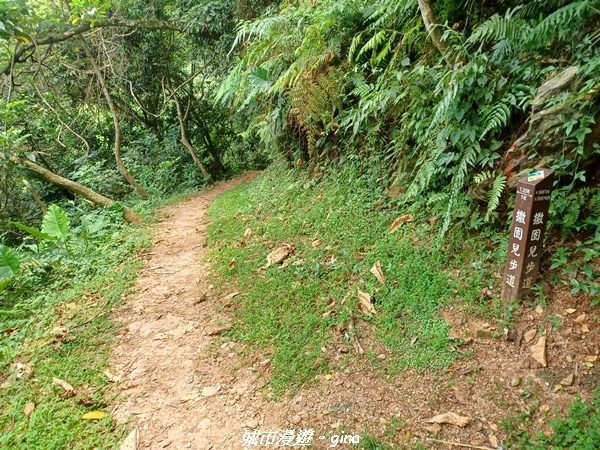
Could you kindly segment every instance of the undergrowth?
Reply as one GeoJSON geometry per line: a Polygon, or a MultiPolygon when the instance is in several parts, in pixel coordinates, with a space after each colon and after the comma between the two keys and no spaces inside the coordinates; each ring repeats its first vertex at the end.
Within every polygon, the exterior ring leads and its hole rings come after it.
{"type": "Polygon", "coordinates": [[[149,247],[150,228],[125,225],[117,212],[107,209],[76,216],[71,208],[72,232],[64,241],[39,241],[32,237],[26,238],[17,251],[22,261],[19,273],[0,295],[0,442],[0,448],[13,449],[117,448],[126,431],[126,427],[115,424],[108,413],[108,408],[115,395],[105,375],[110,345],[119,326],[109,314],[130,291],[141,264],[135,255],[144,247],[149,247]],[[103,411],[107,415],[99,421],[82,420],[82,416],[89,411],[103,411]],[[71,394],[52,381],[54,377],[63,380],[75,389],[71,394]],[[27,416],[26,407],[31,402],[35,408],[27,416]]]}
{"type": "Polygon", "coordinates": [[[324,350],[332,344],[346,346],[351,352],[353,334],[368,343],[365,354],[374,361],[379,347],[384,346],[390,354],[386,360],[387,374],[391,379],[407,367],[428,371],[441,371],[462,354],[457,344],[448,334],[449,325],[440,316],[440,309],[469,307],[490,313],[490,300],[481,295],[481,289],[493,287],[494,278],[489,276],[492,271],[497,271],[500,258],[497,248],[487,252],[459,230],[442,242],[435,229],[441,225],[427,219],[424,210],[398,211],[381,204],[382,192],[374,188],[373,173],[350,173],[352,165],[344,165],[343,173],[326,175],[322,181],[312,180],[296,170],[287,171],[281,166],[275,166],[250,185],[243,185],[217,198],[207,213],[211,221],[209,228],[210,261],[219,277],[218,285],[224,294],[229,283],[247,295],[235,297],[237,319],[233,337],[250,344],[271,360],[273,369],[272,392],[277,396],[314,380],[317,374],[325,372],[332,364],[324,350]],[[277,265],[265,268],[268,253],[285,244],[295,244],[295,250],[283,267],[277,265]],[[360,312],[358,305],[358,289],[370,294],[377,313],[370,317],[360,312]],[[393,233],[388,230],[395,218],[406,213],[413,214],[414,221],[404,224],[393,233]],[[378,260],[386,277],[386,284],[382,285],[369,271],[378,260]],[[450,276],[466,266],[472,266],[469,277],[450,276]]]}

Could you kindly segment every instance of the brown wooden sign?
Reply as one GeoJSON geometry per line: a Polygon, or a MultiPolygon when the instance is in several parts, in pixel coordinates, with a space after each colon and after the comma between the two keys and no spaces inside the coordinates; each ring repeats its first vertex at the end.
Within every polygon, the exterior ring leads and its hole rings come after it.
{"type": "Polygon", "coordinates": [[[506,264],[503,281],[502,298],[509,301],[521,299],[523,294],[534,286],[538,272],[554,177],[554,171],[550,169],[538,169],[525,177],[518,182],[506,264]]]}

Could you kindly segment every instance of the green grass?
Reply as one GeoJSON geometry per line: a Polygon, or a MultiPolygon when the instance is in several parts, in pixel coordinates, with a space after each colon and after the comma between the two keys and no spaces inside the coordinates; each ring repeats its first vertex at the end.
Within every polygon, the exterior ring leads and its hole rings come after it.
{"type": "Polygon", "coordinates": [[[209,210],[210,257],[224,295],[230,282],[248,295],[236,298],[237,326],[231,331],[234,337],[262,351],[264,357],[271,357],[273,368],[272,390],[277,395],[311,381],[330,366],[321,349],[331,343],[337,333],[348,342],[351,313],[355,318],[360,336],[370,332],[392,355],[386,359],[386,370],[392,375],[407,367],[431,371],[442,370],[460,355],[439,312],[444,306],[483,305],[479,290],[490,284],[489,269],[485,265],[495,264],[496,250],[486,252],[476,247],[464,251],[465,237],[458,234],[441,244],[438,229],[428,223],[420,211],[412,211],[416,219],[390,235],[389,228],[394,219],[408,211],[398,211],[381,204],[382,193],[371,188],[375,184],[368,174],[349,173],[324,177],[325,181],[309,180],[300,173],[275,166],[251,184],[243,185],[218,197],[209,210]],[[287,268],[273,266],[263,270],[268,252],[286,243],[294,244],[296,249],[287,268]],[[465,259],[481,253],[487,258],[468,278],[457,280],[447,276],[452,268],[464,269],[465,259]],[[371,294],[377,313],[372,319],[358,312],[357,288],[371,294]],[[386,277],[386,286],[381,285],[368,271],[379,260],[386,277]],[[226,267],[233,258],[237,263],[232,271],[226,267]],[[327,317],[323,316],[334,301],[333,313],[327,317]],[[252,236],[244,237],[246,228],[252,229],[252,236]],[[321,245],[314,247],[312,241],[321,240],[321,245]]]}
{"type": "Polygon", "coordinates": [[[569,410],[565,416],[554,419],[549,422],[553,432],[548,436],[539,431],[531,430],[532,417],[537,406],[531,408],[529,412],[504,420],[500,426],[508,433],[510,445],[508,449],[538,450],[557,449],[586,450],[593,450],[598,448],[600,444],[600,389],[596,389],[593,398],[588,401],[583,401],[578,394],[569,406],[569,410]]]}
{"type": "Polygon", "coordinates": [[[131,289],[141,264],[135,257],[140,248],[150,246],[151,229],[147,227],[127,226],[118,223],[111,226],[105,235],[86,243],[76,235],[70,245],[70,257],[49,263],[30,267],[11,288],[3,293],[2,308],[11,312],[0,317],[0,382],[3,386],[0,390],[0,449],[66,449],[117,448],[127,431],[127,426],[119,426],[110,418],[109,407],[115,395],[103,372],[107,367],[110,345],[119,325],[110,316],[111,310],[119,307],[123,298],[131,289]],[[52,377],[66,381],[74,387],[76,395],[70,397],[64,396],[63,389],[53,384],[52,377]],[[81,420],[84,413],[97,410],[105,412],[106,417],[98,421],[81,420]],[[36,405],[28,419],[25,415],[24,408],[29,401],[36,405]]]}

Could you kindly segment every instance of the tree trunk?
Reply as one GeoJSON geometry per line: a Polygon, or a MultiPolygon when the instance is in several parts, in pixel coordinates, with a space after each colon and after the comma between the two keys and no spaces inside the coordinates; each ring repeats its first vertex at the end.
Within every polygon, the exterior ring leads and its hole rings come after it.
{"type": "Polygon", "coordinates": [[[419,8],[426,28],[434,44],[440,52],[446,59],[449,65],[454,65],[460,58],[451,48],[447,41],[442,41],[443,31],[438,23],[438,19],[433,8],[431,0],[418,0],[419,8]]]}
{"type": "MultiPolygon", "coordinates": [[[[30,170],[36,174],[42,179],[46,181],[59,186],[70,191],[80,195],[95,204],[106,206],[114,205],[114,201],[78,183],[60,176],[44,168],[25,158],[10,157],[11,161],[30,170]]],[[[144,221],[140,216],[128,208],[123,205],[123,216],[126,221],[131,222],[136,222],[140,223],[144,221]]]]}
{"type": "Polygon", "coordinates": [[[221,160],[217,150],[213,142],[208,129],[205,123],[202,118],[197,113],[195,116],[196,123],[199,129],[207,149],[212,156],[215,162],[215,167],[218,172],[223,173],[225,172],[225,168],[221,160]]]}
{"type": "Polygon", "coordinates": [[[181,135],[181,143],[187,148],[189,152],[201,171],[205,178],[210,176],[205,166],[199,158],[190,142],[189,142],[185,128],[185,123],[184,116],[179,99],[177,94],[173,94],[173,98],[176,105],[178,118],[179,119],[181,135]]]}
{"type": "Polygon", "coordinates": [[[138,193],[142,198],[148,198],[149,194],[143,187],[138,184],[129,172],[122,161],[121,148],[121,132],[118,114],[106,85],[104,78],[98,67],[95,60],[88,47],[83,37],[81,39],[83,48],[91,64],[109,108],[114,123],[115,133],[114,152],[117,165],[120,172],[128,182],[138,193]]]}
{"type": "Polygon", "coordinates": [[[25,185],[40,208],[44,217],[47,212],[47,210],[46,206],[41,199],[38,194],[34,187],[29,183],[29,181],[24,178],[23,177],[22,181],[24,185],[25,185]]]}

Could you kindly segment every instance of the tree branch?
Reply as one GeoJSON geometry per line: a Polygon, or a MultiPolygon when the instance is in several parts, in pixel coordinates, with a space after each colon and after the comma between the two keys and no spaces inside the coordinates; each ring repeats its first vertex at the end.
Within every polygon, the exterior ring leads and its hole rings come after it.
{"type": "MultiPolygon", "coordinates": [[[[126,19],[107,19],[93,22],[83,22],[78,26],[60,32],[54,33],[40,39],[32,39],[31,43],[15,50],[10,62],[0,72],[0,74],[9,75],[15,64],[22,62],[21,57],[28,51],[34,50],[38,47],[65,41],[82,34],[94,28],[113,27],[117,27],[132,28],[150,30],[168,30],[180,32],[185,31],[173,23],[156,20],[139,21],[126,19]]],[[[220,36],[214,33],[206,32],[204,33],[199,33],[200,36],[209,39],[216,39],[220,36]]]]}

